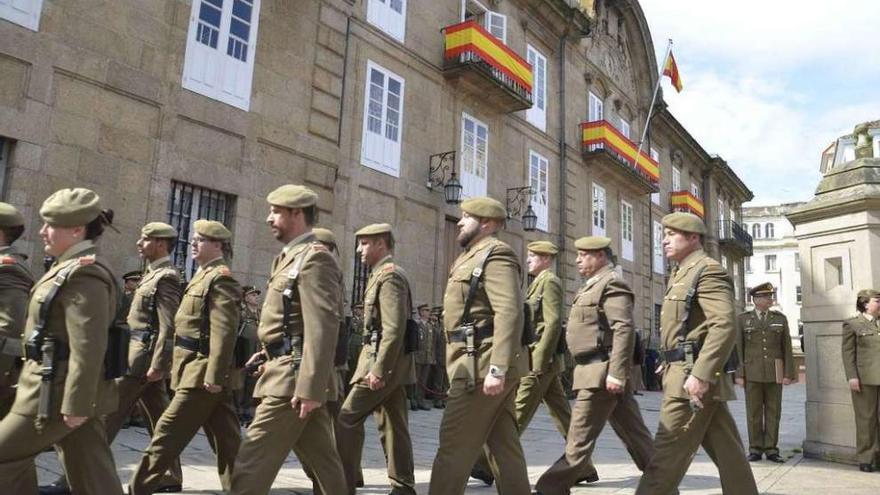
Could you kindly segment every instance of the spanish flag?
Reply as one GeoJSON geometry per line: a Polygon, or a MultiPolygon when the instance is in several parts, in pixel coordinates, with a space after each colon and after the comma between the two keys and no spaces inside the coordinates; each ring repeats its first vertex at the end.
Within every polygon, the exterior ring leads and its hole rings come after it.
{"type": "Polygon", "coordinates": [[[672,84],[675,88],[677,92],[681,92],[683,87],[679,71],[672,52],[670,51],[665,62],[662,74],[669,77],[672,84]]]}

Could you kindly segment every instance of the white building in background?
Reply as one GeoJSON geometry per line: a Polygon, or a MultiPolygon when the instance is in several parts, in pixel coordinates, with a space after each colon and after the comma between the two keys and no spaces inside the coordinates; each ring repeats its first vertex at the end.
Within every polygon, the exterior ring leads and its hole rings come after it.
{"type": "MultiPolygon", "coordinates": [[[[800,349],[799,331],[802,296],[800,265],[797,242],[794,236],[794,229],[785,216],[786,212],[804,203],[787,203],[781,205],[769,206],[743,207],[742,224],[753,237],[753,256],[744,259],[746,291],[760,284],[770,281],[776,288],[776,303],[773,308],[784,313],[788,320],[794,348],[800,349]]],[[[747,310],[754,309],[749,298],[746,305],[747,310]]]]}

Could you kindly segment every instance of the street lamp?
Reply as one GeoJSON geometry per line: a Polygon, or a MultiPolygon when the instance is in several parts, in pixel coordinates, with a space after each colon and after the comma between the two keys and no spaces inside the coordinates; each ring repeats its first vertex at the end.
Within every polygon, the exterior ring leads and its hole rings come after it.
{"type": "Polygon", "coordinates": [[[429,157],[429,167],[426,187],[431,190],[438,187],[443,186],[446,203],[451,204],[457,204],[461,202],[461,197],[463,188],[455,173],[455,151],[449,151],[441,153],[435,154],[429,157]],[[447,172],[451,175],[447,181],[446,177],[447,172]]]}
{"type": "Polygon", "coordinates": [[[537,222],[537,216],[531,205],[531,199],[535,192],[529,185],[524,187],[512,188],[507,189],[506,194],[506,198],[507,202],[506,206],[508,219],[517,216],[522,212],[521,219],[524,231],[530,232],[536,230],[537,222]]]}

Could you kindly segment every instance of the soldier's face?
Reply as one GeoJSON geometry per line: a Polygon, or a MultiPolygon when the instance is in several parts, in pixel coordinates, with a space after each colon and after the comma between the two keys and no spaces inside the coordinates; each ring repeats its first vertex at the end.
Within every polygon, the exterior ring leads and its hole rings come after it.
{"type": "Polygon", "coordinates": [[[139,279],[125,279],[124,284],[125,290],[129,291],[133,291],[137,288],[139,281],[139,279]]]}
{"type": "Polygon", "coordinates": [[[550,256],[535,253],[531,251],[527,251],[527,265],[529,274],[536,275],[549,268],[551,261],[550,256]]]}
{"type": "Polygon", "coordinates": [[[424,308],[420,310],[419,311],[419,315],[420,319],[424,321],[429,319],[431,315],[430,310],[429,308],[424,308]]]}
{"type": "Polygon", "coordinates": [[[875,317],[880,317],[880,297],[873,297],[868,300],[865,307],[867,313],[875,317]]]}
{"type": "Polygon", "coordinates": [[[136,244],[138,253],[141,258],[149,261],[153,261],[161,257],[159,251],[165,246],[164,241],[160,241],[156,239],[144,236],[141,236],[136,244]]]}
{"type": "Polygon", "coordinates": [[[753,296],[753,302],[756,308],[761,311],[767,311],[771,307],[772,303],[772,298],[763,294],[762,296],[753,296]]]}
{"type": "Polygon", "coordinates": [[[691,253],[700,247],[700,239],[699,235],[680,231],[668,228],[664,228],[664,237],[662,243],[665,256],[674,261],[680,262],[691,253]]]}
{"type": "Polygon", "coordinates": [[[358,251],[361,257],[361,261],[369,266],[373,266],[383,258],[387,254],[387,250],[381,237],[377,236],[367,236],[365,237],[360,237],[358,241],[358,251]]]}
{"type": "Polygon", "coordinates": [[[266,221],[270,228],[274,237],[278,240],[284,242],[288,242],[296,237],[296,232],[298,223],[297,218],[302,216],[302,210],[297,209],[293,210],[286,208],[270,205],[269,213],[266,219],[266,221]]]}
{"type": "Polygon", "coordinates": [[[471,215],[463,211],[462,217],[457,224],[459,228],[459,233],[457,237],[457,240],[462,247],[467,247],[477,236],[480,232],[481,223],[478,217],[471,216],[471,215]]]}
{"type": "Polygon", "coordinates": [[[44,224],[40,231],[40,235],[44,243],[44,249],[45,253],[53,257],[57,257],[64,253],[70,247],[84,239],[85,233],[85,226],[69,227],[56,227],[48,224],[44,224]]]}
{"type": "Polygon", "coordinates": [[[590,277],[594,274],[601,268],[606,265],[608,261],[604,251],[598,250],[578,250],[576,262],[577,267],[580,274],[585,277],[590,277]]]}
{"type": "Polygon", "coordinates": [[[219,257],[222,255],[222,242],[218,241],[214,241],[203,237],[196,233],[191,240],[191,251],[193,258],[200,266],[204,263],[206,263],[219,257]]]}

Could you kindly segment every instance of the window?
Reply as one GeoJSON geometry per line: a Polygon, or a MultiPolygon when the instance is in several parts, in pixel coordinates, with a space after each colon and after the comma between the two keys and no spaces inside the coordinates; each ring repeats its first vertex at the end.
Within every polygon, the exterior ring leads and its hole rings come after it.
{"type": "Polygon", "coordinates": [[[800,260],[799,253],[794,253],[794,259],[795,271],[798,272],[800,271],[800,260]]]}
{"type": "MultiPolygon", "coordinates": [[[[653,160],[659,164],[660,160],[659,151],[652,147],[650,149],[650,155],[653,160]]],[[[651,201],[655,204],[660,205],[660,193],[651,193],[651,201]]]]}
{"type": "Polygon", "coordinates": [[[598,96],[592,92],[589,92],[589,98],[588,121],[592,122],[596,121],[603,120],[604,116],[604,104],[602,99],[598,96]]]}
{"type": "Polygon", "coordinates": [[[761,237],[761,228],[760,224],[756,223],[752,225],[752,237],[755,239],[760,239],[761,237]]]}
{"type": "Polygon", "coordinates": [[[9,158],[9,156],[11,149],[11,140],[0,136],[0,198],[5,198],[6,189],[5,189],[9,158]]]}
{"type": "Polygon", "coordinates": [[[663,232],[663,228],[662,223],[655,220],[653,224],[652,263],[654,272],[662,275],[665,271],[664,257],[662,244],[663,232]]]}
{"type": "Polygon", "coordinates": [[[178,235],[171,253],[172,261],[183,274],[188,281],[198,268],[192,257],[189,247],[190,240],[193,234],[192,223],[199,219],[206,219],[219,221],[232,231],[234,215],[235,196],[189,184],[172,181],[171,194],[169,201],[169,223],[177,229],[178,235]]]}
{"type": "Polygon", "coordinates": [[[723,200],[719,199],[718,202],[718,238],[725,238],[726,236],[724,235],[725,207],[723,200]]]}
{"type": "MultiPolygon", "coordinates": [[[[353,281],[351,296],[351,307],[363,303],[367,283],[370,277],[371,269],[369,265],[362,262],[360,255],[355,255],[354,258],[353,281]]],[[[355,252],[357,253],[357,242],[356,240],[355,252]]]]}
{"type": "Polygon", "coordinates": [[[700,189],[696,182],[691,182],[690,189],[691,194],[697,199],[701,199],[700,189]]]}
{"type": "Polygon", "coordinates": [[[538,229],[545,232],[549,232],[549,224],[548,220],[549,214],[548,179],[548,160],[541,155],[533,151],[529,152],[529,184],[535,194],[531,197],[531,205],[538,217],[537,224],[538,229]]]}
{"type": "Polygon", "coordinates": [[[400,42],[404,42],[406,22],[406,0],[368,0],[367,18],[368,22],[379,28],[400,42]]]}
{"type": "Polygon", "coordinates": [[[461,179],[463,190],[463,195],[467,197],[485,196],[487,189],[488,139],[488,127],[483,123],[467,114],[463,114],[462,121],[462,142],[461,179]]]}
{"type": "Polygon", "coordinates": [[[802,287],[797,285],[796,290],[796,304],[801,305],[802,303],[802,287]]]}
{"type": "Polygon", "coordinates": [[[491,34],[506,44],[506,16],[490,10],[477,0],[464,0],[462,3],[464,7],[461,20],[463,21],[472,19],[476,20],[491,34]]]}
{"type": "Polygon", "coordinates": [[[633,222],[634,218],[633,213],[633,208],[631,204],[625,201],[621,201],[621,254],[623,258],[630,261],[634,261],[634,244],[633,240],[634,234],[634,227],[633,222]]]}
{"type": "Polygon", "coordinates": [[[728,258],[726,255],[722,255],[721,258],[721,263],[722,267],[726,270],[728,270],[728,258]]]}
{"type": "Polygon", "coordinates": [[[734,209],[730,207],[729,212],[729,219],[734,222],[736,221],[736,213],[734,209]]]}
{"type": "Polygon", "coordinates": [[[751,257],[745,257],[744,260],[744,265],[746,273],[750,273],[752,272],[751,265],[751,257]]]}
{"type": "Polygon", "coordinates": [[[774,272],[777,270],[776,263],[776,255],[765,255],[765,272],[774,272]]]}
{"type": "Polygon", "coordinates": [[[400,170],[404,85],[404,80],[399,76],[379,66],[371,61],[367,62],[367,79],[365,85],[361,164],[395,177],[400,177],[400,170]]]}
{"type": "Polygon", "coordinates": [[[604,188],[593,182],[592,187],[592,236],[605,236],[606,218],[606,193],[604,188]]]}
{"type": "Polygon", "coordinates": [[[249,110],[258,27],[260,0],[193,0],[182,80],[183,87],[202,95],[228,104],[245,111],[249,110]]]}
{"type": "Polygon", "coordinates": [[[774,237],[774,224],[772,223],[767,223],[765,226],[765,237],[769,239],[770,239],[774,237]]]}
{"type": "Polygon", "coordinates": [[[38,31],[43,0],[0,0],[0,19],[5,19],[13,23],[27,28],[33,31],[38,31]]]}
{"type": "Polygon", "coordinates": [[[619,129],[624,136],[625,137],[629,139],[630,137],[630,123],[622,118],[620,118],[620,129],[619,129]]]}
{"type": "Polygon", "coordinates": [[[739,267],[738,263],[734,262],[732,267],[733,271],[732,275],[734,283],[734,295],[736,300],[740,300],[741,296],[739,288],[740,284],[739,275],[739,267]]]}
{"type": "Polygon", "coordinates": [[[527,45],[527,62],[532,65],[533,73],[533,106],[526,111],[526,120],[542,131],[546,130],[547,79],[547,58],[530,45],[527,45]]]}
{"type": "MultiPolygon", "coordinates": [[[[654,304],[653,325],[653,335],[659,338],[661,329],[661,322],[662,304],[654,304]]],[[[655,341],[655,338],[650,340],[655,341]]]]}
{"type": "Polygon", "coordinates": [[[673,166],[672,171],[672,191],[681,191],[681,172],[679,168],[673,166]]]}

